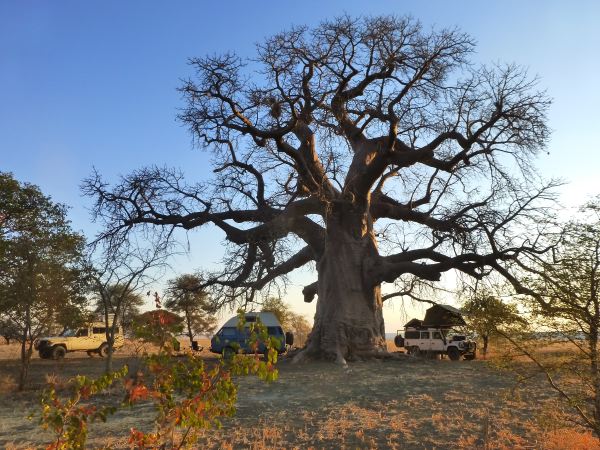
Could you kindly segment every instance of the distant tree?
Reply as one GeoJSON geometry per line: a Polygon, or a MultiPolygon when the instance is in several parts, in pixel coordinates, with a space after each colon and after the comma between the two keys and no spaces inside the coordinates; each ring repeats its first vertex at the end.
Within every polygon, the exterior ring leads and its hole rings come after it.
{"type": "Polygon", "coordinates": [[[0,318],[0,335],[4,338],[7,345],[9,345],[11,340],[18,340],[19,336],[19,330],[17,325],[7,318],[0,318]]]}
{"type": "Polygon", "coordinates": [[[16,332],[15,337],[21,344],[21,368],[19,378],[19,389],[24,389],[35,340],[68,312],[82,307],[86,302],[81,266],[85,238],[71,229],[67,216],[67,206],[53,202],[50,197],[44,195],[37,186],[16,181],[11,174],[0,173],[0,318],[9,322],[16,332]]]}
{"type": "Polygon", "coordinates": [[[294,345],[300,347],[304,346],[309,336],[312,327],[310,323],[303,315],[290,311],[288,317],[288,322],[285,327],[285,331],[291,331],[294,335],[294,345]]]}
{"type": "MultiPolygon", "coordinates": [[[[88,302],[86,297],[85,303],[69,304],[62,306],[57,312],[54,320],[57,330],[60,328],[61,332],[68,330],[74,330],[83,325],[89,324],[90,322],[94,321],[96,314],[88,309],[88,302]]],[[[89,285],[85,290],[89,292],[89,285]]]]}
{"type": "Polygon", "coordinates": [[[145,305],[145,300],[140,292],[126,291],[123,285],[116,284],[112,286],[108,286],[106,292],[106,297],[97,296],[96,301],[95,312],[103,315],[105,307],[108,307],[109,314],[115,315],[117,310],[117,305],[121,305],[118,319],[120,324],[125,328],[131,326],[136,317],[141,313],[141,307],[145,305]]]}
{"type": "Polygon", "coordinates": [[[482,352],[484,359],[487,355],[490,337],[498,336],[500,331],[508,333],[515,332],[523,332],[528,324],[527,320],[519,314],[518,308],[516,304],[503,302],[498,296],[486,289],[480,289],[472,294],[462,305],[462,310],[469,329],[474,331],[481,339],[483,343],[482,352]]]}
{"type": "Polygon", "coordinates": [[[133,326],[134,337],[145,343],[150,343],[158,346],[159,353],[164,350],[173,351],[179,351],[179,342],[176,336],[180,335],[184,329],[184,319],[176,313],[160,308],[153,310],[147,311],[139,315],[134,321],[133,326]]]}
{"type": "Polygon", "coordinates": [[[190,342],[192,346],[196,334],[208,334],[213,332],[216,326],[217,320],[214,314],[214,308],[209,301],[209,296],[202,287],[202,280],[199,276],[190,274],[185,274],[169,281],[165,299],[165,307],[170,310],[184,315],[186,329],[190,342]]]}
{"type": "Polygon", "coordinates": [[[145,168],[122,178],[116,186],[110,186],[97,174],[86,181],[86,192],[97,200],[95,210],[106,226],[104,236],[124,236],[136,229],[163,229],[160,239],[176,239],[175,228],[188,230],[210,224],[220,229],[229,243],[224,266],[205,280],[206,286],[217,290],[221,302],[255,301],[257,292],[303,266],[315,267],[317,280],[303,288],[305,302],[318,298],[313,331],[300,358],[325,358],[344,363],[349,356],[375,357],[387,354],[383,313],[382,284],[412,276],[436,282],[446,271],[457,271],[482,279],[497,267],[510,272],[519,258],[542,251],[533,235],[555,184],[539,181],[532,160],[545,147],[549,134],[545,116],[551,100],[523,68],[512,65],[479,66],[471,62],[475,41],[456,29],[426,30],[412,18],[390,16],[358,18],[344,16],[310,27],[296,27],[268,38],[257,46],[257,54],[245,60],[231,53],[191,59],[194,76],[180,87],[186,102],[179,117],[192,133],[196,143],[210,151],[216,179],[205,183],[187,183],[177,169],[145,168]]]}
{"type": "Polygon", "coordinates": [[[145,248],[136,240],[132,239],[118,242],[106,240],[100,240],[93,242],[89,248],[87,259],[88,271],[93,292],[98,298],[106,327],[106,342],[101,349],[100,354],[106,357],[105,373],[112,373],[115,334],[123,317],[127,317],[126,311],[130,308],[132,301],[137,302],[141,292],[154,280],[155,271],[163,265],[167,254],[162,247],[145,248]]]}
{"type": "Polygon", "coordinates": [[[272,312],[278,319],[285,331],[294,333],[294,341],[295,345],[303,345],[307,339],[311,329],[311,325],[305,317],[293,311],[290,305],[286,303],[279,297],[269,297],[262,303],[262,312],[272,312]]]}
{"type": "Polygon", "coordinates": [[[291,314],[291,307],[280,298],[278,297],[269,297],[263,302],[261,310],[264,312],[272,312],[287,331],[287,327],[289,323],[291,314]]]}

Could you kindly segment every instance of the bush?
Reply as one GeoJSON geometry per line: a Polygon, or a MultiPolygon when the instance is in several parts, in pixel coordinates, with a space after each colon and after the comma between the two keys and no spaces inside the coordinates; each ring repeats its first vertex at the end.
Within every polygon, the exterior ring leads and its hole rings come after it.
{"type": "Polygon", "coordinates": [[[254,349],[258,349],[259,341],[267,345],[267,359],[263,359],[256,351],[252,357],[236,355],[229,361],[222,360],[214,365],[206,365],[204,360],[191,353],[185,358],[172,358],[169,346],[164,345],[158,354],[145,357],[140,370],[130,375],[127,366],[117,372],[92,380],[87,377],[79,376],[70,381],[72,391],[66,399],[61,398],[53,385],[43,394],[40,422],[43,428],[53,431],[55,436],[47,448],[52,450],[85,449],[89,424],[99,420],[105,421],[119,409],[131,408],[140,402],[152,402],[156,411],[155,428],[151,433],[132,428],[129,432],[129,444],[136,448],[188,448],[195,443],[201,430],[221,426],[221,418],[233,416],[236,412],[237,388],[234,377],[252,375],[268,382],[277,379],[278,373],[275,367],[277,353],[265,327],[259,323],[252,327],[251,341],[254,349]],[[120,381],[125,394],[124,400],[114,405],[98,406],[99,396],[118,385],[120,381]]]}

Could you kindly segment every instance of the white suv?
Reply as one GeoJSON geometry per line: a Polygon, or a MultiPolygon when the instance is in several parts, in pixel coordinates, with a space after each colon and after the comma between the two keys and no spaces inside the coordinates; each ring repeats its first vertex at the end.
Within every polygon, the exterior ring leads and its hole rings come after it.
{"type": "Polygon", "coordinates": [[[466,360],[472,360],[476,358],[476,342],[467,339],[463,334],[455,334],[452,330],[437,328],[427,328],[405,327],[404,336],[398,334],[394,341],[397,347],[404,347],[409,354],[414,355],[446,355],[452,360],[459,360],[462,356],[466,360]]]}
{"type": "MultiPolygon", "coordinates": [[[[44,359],[50,358],[55,359],[63,358],[67,352],[80,351],[86,351],[89,356],[93,356],[94,352],[98,354],[102,357],[106,356],[108,352],[108,344],[106,340],[106,328],[104,322],[95,322],[75,330],[67,330],[58,336],[44,337],[36,341],[35,348],[39,352],[39,356],[44,359]]],[[[115,332],[115,336],[114,349],[124,346],[124,339],[120,325],[115,332]]]]}

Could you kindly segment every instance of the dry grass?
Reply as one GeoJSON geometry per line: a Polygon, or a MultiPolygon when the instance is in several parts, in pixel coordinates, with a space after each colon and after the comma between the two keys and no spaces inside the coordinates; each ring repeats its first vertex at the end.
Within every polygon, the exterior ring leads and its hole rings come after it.
{"type": "Polygon", "coordinates": [[[600,443],[598,439],[592,436],[591,432],[584,432],[567,428],[563,428],[558,430],[552,431],[544,434],[541,444],[542,450],[600,450],[600,443]]]}
{"type": "Polygon", "coordinates": [[[11,393],[17,390],[18,385],[14,376],[10,374],[0,374],[0,395],[3,395],[11,393]]]}
{"type": "MultiPolygon", "coordinates": [[[[508,372],[498,372],[482,361],[458,362],[409,358],[380,362],[361,362],[350,364],[350,371],[327,363],[294,365],[284,359],[280,363],[280,379],[270,386],[253,379],[241,379],[237,416],[224,422],[222,429],[205,431],[195,448],[218,449],[289,449],[356,448],[405,449],[481,449],[600,450],[599,441],[583,429],[565,425],[571,417],[542,379],[533,379],[526,385],[519,384],[508,372]]],[[[48,441],[49,435],[30,432],[37,426],[22,417],[36,408],[38,391],[32,390],[23,394],[11,392],[0,393],[0,445],[15,448],[32,448],[48,441]]],[[[131,426],[149,429],[152,425],[153,410],[140,406],[133,410],[123,410],[105,424],[92,424],[89,447],[129,448],[124,437],[131,426]]],[[[47,381],[62,382],[80,371],[91,376],[102,373],[103,361],[99,358],[89,358],[84,354],[72,354],[61,363],[38,360],[32,361],[32,377],[41,386],[47,381]]],[[[134,361],[140,350],[132,343],[116,355],[116,367],[134,361]]],[[[5,360],[0,367],[0,380],[10,375],[8,368],[18,366],[5,360]]]]}

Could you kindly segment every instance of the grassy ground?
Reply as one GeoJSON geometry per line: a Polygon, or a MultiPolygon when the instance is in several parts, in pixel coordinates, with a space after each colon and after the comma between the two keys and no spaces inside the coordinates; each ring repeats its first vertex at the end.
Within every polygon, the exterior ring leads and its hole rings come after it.
{"type": "MultiPolygon", "coordinates": [[[[327,363],[292,364],[284,358],[279,365],[279,380],[269,385],[254,379],[241,379],[237,417],[225,421],[223,429],[207,431],[197,448],[300,448],[317,448],[496,449],[600,449],[598,441],[572,425],[565,426],[565,417],[554,394],[541,379],[532,379],[525,385],[518,385],[510,373],[497,371],[483,361],[452,361],[409,358],[385,361],[352,363],[347,369],[327,363]]],[[[30,390],[19,394],[8,388],[18,368],[17,362],[6,347],[0,346],[0,380],[4,379],[4,392],[0,394],[0,446],[23,448],[38,447],[49,440],[35,422],[25,418],[28,413],[37,409],[39,389],[48,379],[65,380],[76,374],[100,375],[104,367],[101,358],[88,358],[85,354],[71,354],[62,362],[33,359],[30,390]]],[[[153,411],[148,407],[141,406],[120,412],[106,423],[91,425],[90,447],[127,448],[126,436],[130,427],[150,428],[153,411]]],[[[136,362],[135,350],[133,346],[116,355],[116,367],[136,362]]],[[[213,357],[208,353],[203,353],[207,359],[213,357]]]]}

